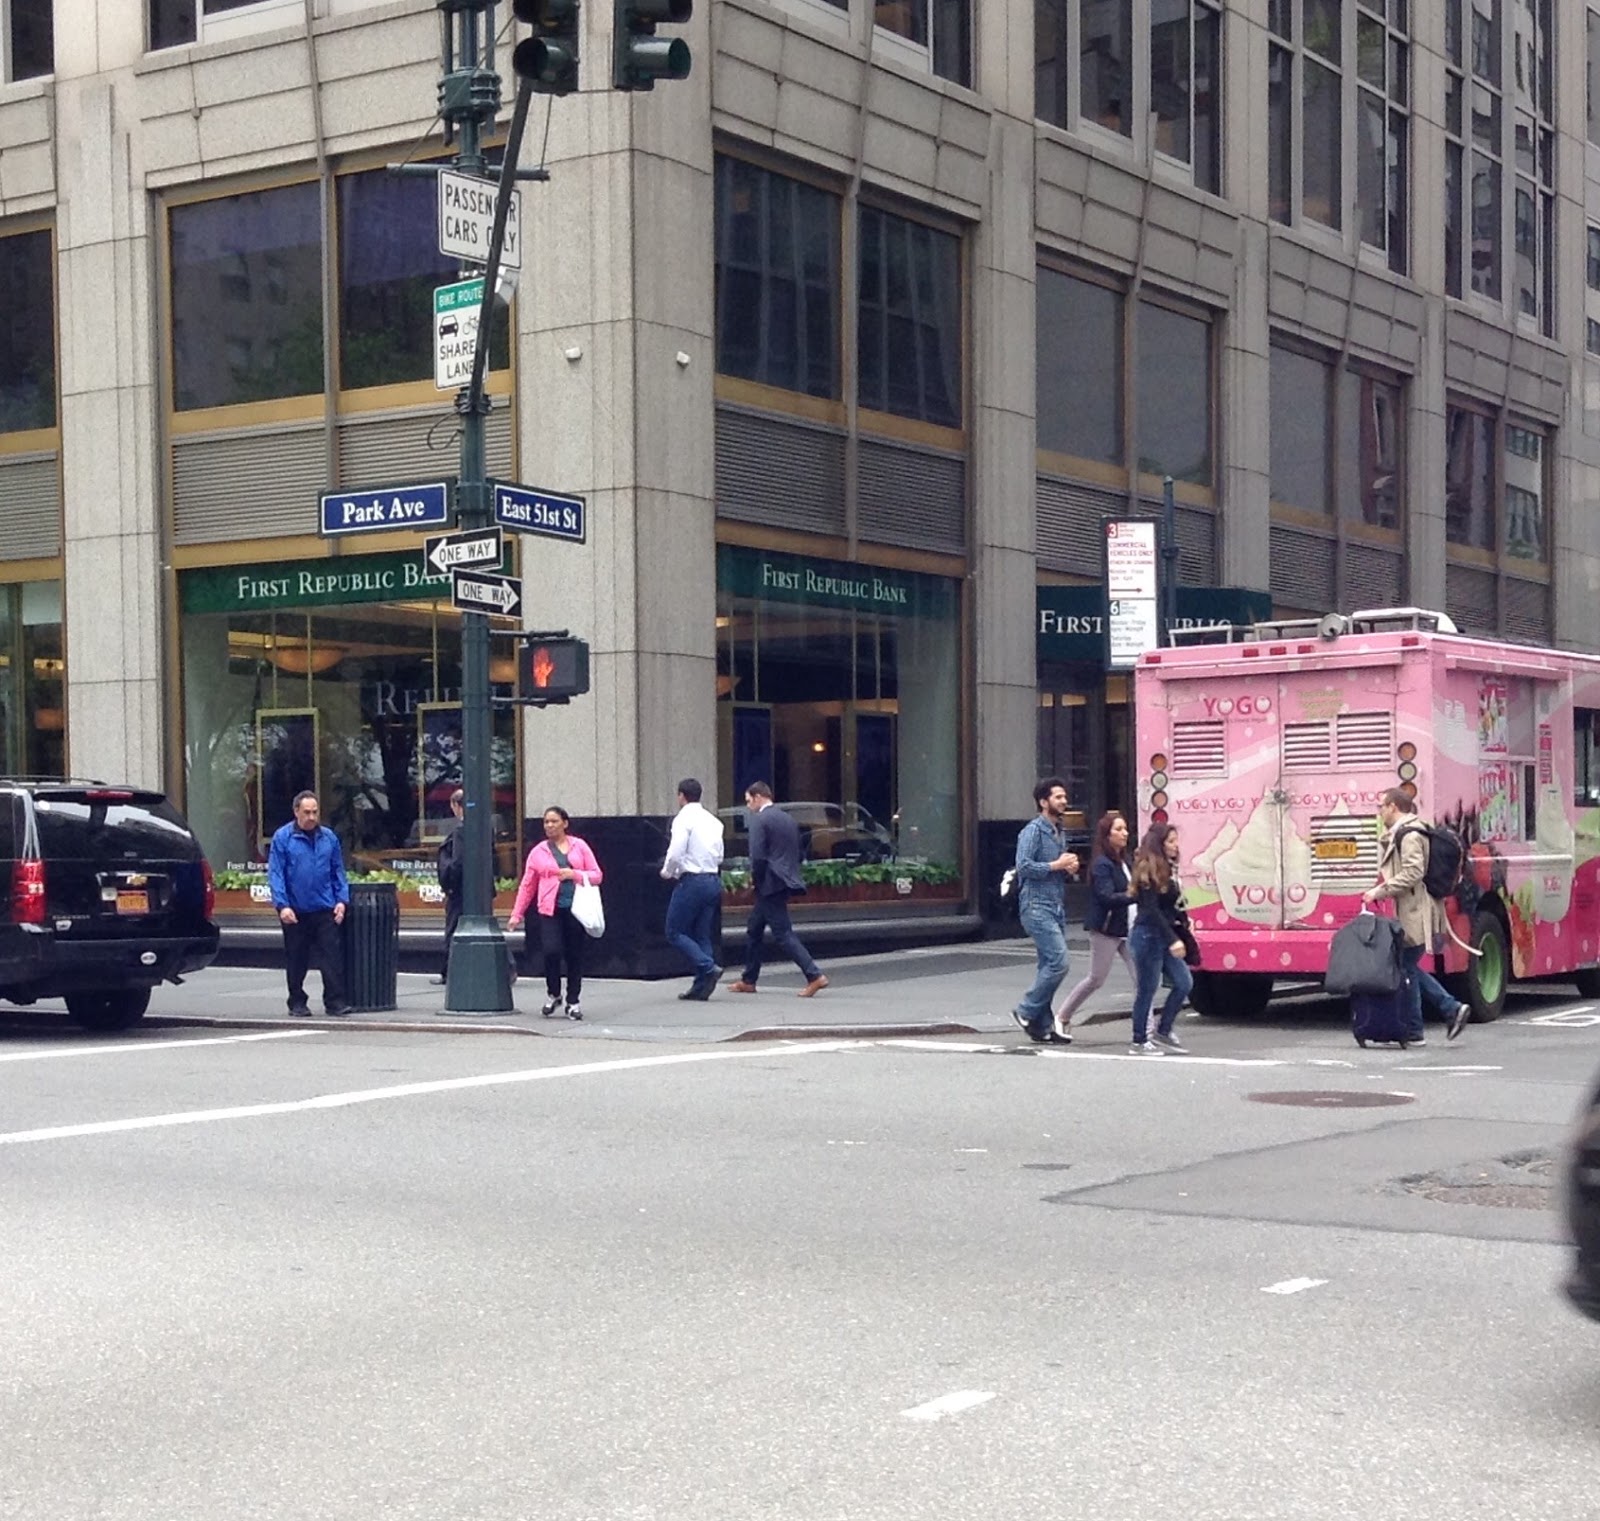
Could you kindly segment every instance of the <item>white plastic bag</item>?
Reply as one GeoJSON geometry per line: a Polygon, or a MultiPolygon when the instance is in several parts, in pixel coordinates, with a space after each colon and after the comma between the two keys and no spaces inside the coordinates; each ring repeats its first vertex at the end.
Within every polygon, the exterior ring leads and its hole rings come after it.
{"type": "Polygon", "coordinates": [[[592,884],[579,882],[575,884],[571,910],[573,915],[591,937],[601,937],[605,931],[605,917],[599,886],[592,884]]]}

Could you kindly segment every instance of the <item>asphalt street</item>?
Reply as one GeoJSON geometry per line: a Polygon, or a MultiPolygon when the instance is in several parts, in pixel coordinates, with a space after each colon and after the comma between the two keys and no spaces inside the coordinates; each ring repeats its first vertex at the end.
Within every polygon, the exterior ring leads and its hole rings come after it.
{"type": "MultiPolygon", "coordinates": [[[[1254,1023],[1184,1019],[1193,1057],[1130,1058],[1123,1024],[1092,1024],[1068,1052],[1030,1047],[981,989],[1015,990],[1020,961],[928,973],[923,956],[837,967],[833,1017],[876,1033],[737,1041],[708,1023],[674,1034],[672,987],[616,993],[616,1035],[560,1023],[558,1039],[528,1040],[538,1015],[500,1031],[270,1024],[249,993],[214,1025],[157,1023],[121,1036],[85,1036],[41,1009],[0,1027],[0,1178],[4,1179],[1,1517],[12,1518],[486,1518],[808,1521],[1000,1515],[1028,1518],[1585,1518],[1600,1515],[1600,1337],[1555,1292],[1566,1262],[1549,1196],[1549,1160],[1600,1060],[1600,1012],[1562,987],[1516,995],[1503,1021],[1412,1052],[1356,1049],[1331,1001],[1302,997],[1254,1023]],[[894,1035],[910,1009],[969,1012],[969,1035],[894,1035]]],[[[241,984],[198,978],[179,991],[223,1006],[241,984]]],[[[797,1003],[779,979],[753,1003],[797,1003]]]]}

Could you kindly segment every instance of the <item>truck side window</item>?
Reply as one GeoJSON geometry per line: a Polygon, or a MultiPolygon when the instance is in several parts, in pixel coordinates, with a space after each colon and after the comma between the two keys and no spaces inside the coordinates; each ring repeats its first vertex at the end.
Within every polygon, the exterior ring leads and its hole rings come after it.
{"type": "Polygon", "coordinates": [[[1574,801],[1579,806],[1600,806],[1600,709],[1574,708],[1574,801]]]}

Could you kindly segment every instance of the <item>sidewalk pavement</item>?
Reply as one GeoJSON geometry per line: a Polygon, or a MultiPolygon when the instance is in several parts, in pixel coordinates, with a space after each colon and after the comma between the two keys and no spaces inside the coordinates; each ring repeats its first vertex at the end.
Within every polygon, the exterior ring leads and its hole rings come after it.
{"type": "MultiPolygon", "coordinates": [[[[706,1042],[753,1039],[951,1034],[1020,1035],[1009,1011],[1033,979],[1034,957],[1030,942],[1010,940],[924,948],[825,962],[830,986],[809,1000],[797,996],[804,980],[791,964],[765,966],[757,995],[737,995],[728,989],[739,969],[730,966],[707,1002],[679,1001],[690,977],[663,981],[585,980],[582,1022],[539,1016],[545,994],[542,976],[522,976],[513,988],[514,1012],[506,1015],[448,1015],[443,1008],[446,990],[421,974],[400,973],[396,1010],[355,1013],[340,1019],[289,1019],[282,971],[268,968],[212,967],[177,986],[163,985],[153,992],[147,1023],[256,1028],[343,1028],[382,1031],[511,1033],[561,1038],[706,1042]]],[[[1125,972],[1118,968],[1087,1006],[1091,1023],[1127,1019],[1133,993],[1125,972]]],[[[1073,945],[1067,988],[1087,970],[1087,945],[1073,945]]],[[[320,1010],[320,980],[314,972],[307,979],[313,1010],[320,1010]]],[[[33,1019],[36,1010],[2,1008],[8,1019],[33,1019]]],[[[37,1013],[62,1009],[57,1001],[38,1004],[37,1013]]]]}

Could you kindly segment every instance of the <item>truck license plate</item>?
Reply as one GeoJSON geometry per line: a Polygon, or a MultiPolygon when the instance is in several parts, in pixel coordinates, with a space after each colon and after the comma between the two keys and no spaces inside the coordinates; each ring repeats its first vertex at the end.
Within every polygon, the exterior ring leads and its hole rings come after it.
{"type": "Polygon", "coordinates": [[[149,912],[148,892],[140,890],[118,890],[116,896],[116,912],[120,915],[143,915],[149,912]]]}
{"type": "Polygon", "coordinates": [[[1328,839],[1313,842],[1313,857],[1319,861],[1342,860],[1355,860],[1359,854],[1359,846],[1357,841],[1349,839],[1328,839]]]}

